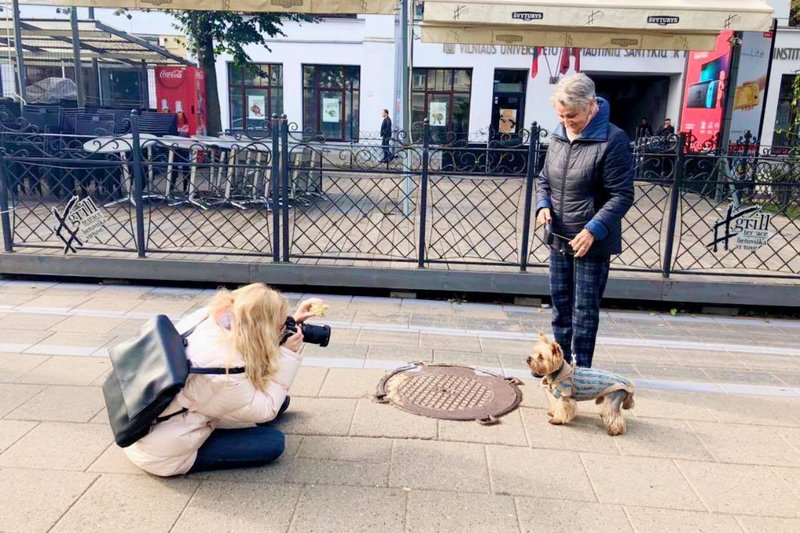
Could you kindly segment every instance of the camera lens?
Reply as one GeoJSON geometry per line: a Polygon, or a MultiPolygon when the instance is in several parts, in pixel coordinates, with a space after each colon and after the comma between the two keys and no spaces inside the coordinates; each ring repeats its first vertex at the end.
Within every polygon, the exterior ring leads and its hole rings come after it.
{"type": "Polygon", "coordinates": [[[303,324],[302,329],[304,342],[318,345],[321,347],[326,347],[329,343],[331,331],[330,326],[325,325],[321,326],[318,326],[310,324],[303,324]]]}

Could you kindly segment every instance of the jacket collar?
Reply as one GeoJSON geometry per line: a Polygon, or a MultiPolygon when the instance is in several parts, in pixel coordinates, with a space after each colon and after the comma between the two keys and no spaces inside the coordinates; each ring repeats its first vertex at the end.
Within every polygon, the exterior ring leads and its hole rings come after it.
{"type": "MultiPolygon", "coordinates": [[[[581,133],[581,137],[575,141],[603,142],[608,140],[610,128],[610,106],[606,100],[601,97],[597,97],[598,111],[581,133]]],[[[555,137],[567,142],[570,142],[563,125],[559,124],[554,133],[555,137]]]]}

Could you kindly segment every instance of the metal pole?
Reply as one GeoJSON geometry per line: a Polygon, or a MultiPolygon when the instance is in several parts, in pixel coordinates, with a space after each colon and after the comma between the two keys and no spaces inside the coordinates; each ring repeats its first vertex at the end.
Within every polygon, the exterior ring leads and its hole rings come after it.
{"type": "Polygon", "coordinates": [[[536,122],[532,122],[530,132],[527,159],[526,187],[524,201],[523,224],[523,230],[520,263],[520,271],[527,271],[529,249],[529,244],[531,225],[531,213],[533,189],[536,170],[538,166],[536,155],[538,151],[539,128],[536,122]]]}
{"type": "Polygon", "coordinates": [[[719,136],[719,146],[720,154],[727,153],[729,144],[734,102],[734,96],[738,75],[739,66],[741,54],[741,44],[742,32],[734,32],[731,44],[731,66],[727,83],[725,89],[724,113],[719,136]]]}
{"type": "MultiPolygon", "coordinates": [[[[279,187],[280,161],[282,149],[285,151],[286,147],[280,147],[280,124],[278,114],[272,114],[272,164],[271,183],[272,221],[273,225],[272,238],[272,254],[274,263],[280,261],[280,219],[279,208],[280,202],[279,187]]],[[[270,202],[269,197],[266,202],[270,202]]]]}
{"type": "MultiPolygon", "coordinates": [[[[771,31],[771,39],[770,50],[767,63],[767,68],[764,92],[765,101],[768,94],[772,70],[772,60],[774,52],[777,30],[777,19],[773,19],[771,31]]],[[[762,140],[762,133],[765,113],[766,111],[766,105],[762,103],[761,115],[759,121],[758,131],[752,133],[758,136],[756,145],[756,154],[758,154],[758,145],[760,145],[762,140]]]]}
{"type": "Polygon", "coordinates": [[[143,193],[144,182],[143,184],[142,154],[140,141],[139,120],[139,115],[137,110],[133,110],[130,117],[131,121],[132,149],[132,162],[134,177],[134,189],[133,200],[135,205],[136,221],[136,242],[138,257],[145,257],[146,244],[144,230],[143,193]]]}
{"type": "Polygon", "coordinates": [[[22,43],[22,36],[20,18],[19,0],[13,0],[13,14],[14,34],[15,50],[17,66],[17,72],[18,94],[23,104],[27,103],[26,93],[27,79],[27,73],[23,54],[22,43]]]}
{"type": "Polygon", "coordinates": [[[145,109],[149,108],[149,74],[148,70],[147,63],[144,59],[141,60],[142,70],[142,89],[140,93],[141,103],[141,107],[145,109]]]}
{"type": "Polygon", "coordinates": [[[78,107],[84,108],[86,100],[85,88],[83,81],[83,76],[80,52],[80,44],[77,9],[76,7],[72,7],[70,13],[73,55],[73,61],[75,73],[75,82],[77,86],[77,99],[78,107]]]}
{"type": "Polygon", "coordinates": [[[429,125],[427,117],[423,125],[423,143],[422,160],[421,189],[419,210],[420,214],[420,223],[418,253],[418,268],[424,268],[425,264],[426,239],[427,207],[427,197],[429,176],[428,174],[429,152],[429,125]]]}
{"type": "Polygon", "coordinates": [[[282,151],[282,159],[281,172],[282,182],[281,186],[282,192],[281,196],[282,202],[282,222],[281,220],[283,234],[282,251],[282,257],[284,262],[288,262],[290,254],[289,221],[289,204],[290,200],[289,179],[289,174],[288,133],[288,128],[287,115],[283,114],[280,120],[281,125],[282,151]]]}
{"type": "Polygon", "coordinates": [[[2,229],[4,248],[5,252],[13,252],[13,239],[11,222],[10,220],[8,191],[9,189],[8,184],[7,168],[4,149],[0,149],[0,223],[2,223],[2,229]]]}
{"type": "Polygon", "coordinates": [[[408,72],[409,66],[409,4],[410,0],[401,0],[400,25],[400,40],[399,45],[401,49],[401,56],[399,77],[400,79],[400,112],[398,128],[402,130],[409,128],[411,122],[408,122],[409,82],[408,72]]]}
{"type": "Polygon", "coordinates": [[[676,154],[668,217],[668,224],[665,248],[662,266],[662,276],[667,279],[671,272],[675,234],[679,205],[680,195],[683,178],[685,163],[685,159],[686,133],[680,133],[677,140],[676,154]]]}

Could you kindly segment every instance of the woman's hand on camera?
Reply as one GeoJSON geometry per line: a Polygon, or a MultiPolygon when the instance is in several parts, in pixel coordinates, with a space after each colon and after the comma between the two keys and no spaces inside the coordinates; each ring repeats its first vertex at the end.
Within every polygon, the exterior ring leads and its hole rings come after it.
{"type": "Polygon", "coordinates": [[[301,302],[298,307],[293,316],[295,322],[302,323],[306,320],[316,315],[316,313],[312,311],[312,306],[321,305],[324,303],[322,299],[318,298],[310,298],[301,302]]]}
{"type": "Polygon", "coordinates": [[[286,340],[282,345],[291,351],[298,354],[303,343],[303,334],[301,328],[297,328],[297,331],[286,340]]]}

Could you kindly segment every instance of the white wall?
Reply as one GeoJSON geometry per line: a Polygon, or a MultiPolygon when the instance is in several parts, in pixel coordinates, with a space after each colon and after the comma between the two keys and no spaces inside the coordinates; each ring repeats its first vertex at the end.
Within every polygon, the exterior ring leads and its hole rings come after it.
{"type": "MultiPolygon", "coordinates": [[[[792,75],[800,70],[800,60],[781,59],[776,55],[773,59],[766,99],[764,119],[761,132],[761,145],[771,145],[774,134],[775,124],[781,79],[783,75],[792,75]]],[[[789,48],[800,49],[800,29],[779,28],[776,37],[775,48],[789,48]]]]}

